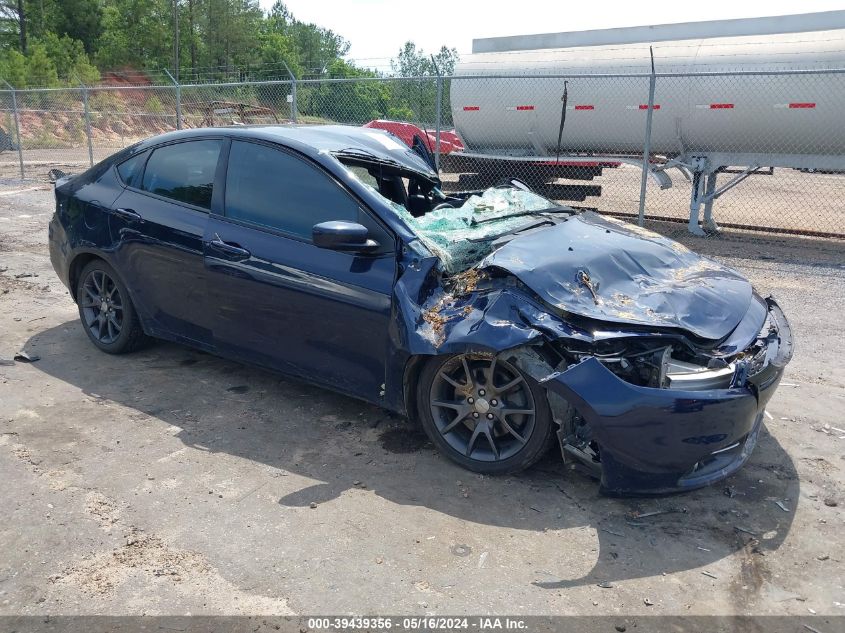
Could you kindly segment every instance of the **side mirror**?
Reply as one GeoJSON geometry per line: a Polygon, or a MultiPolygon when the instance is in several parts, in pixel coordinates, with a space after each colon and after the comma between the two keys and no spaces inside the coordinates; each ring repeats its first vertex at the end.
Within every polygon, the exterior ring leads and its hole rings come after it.
{"type": "Polygon", "coordinates": [[[378,242],[369,238],[368,229],[361,224],[344,221],[329,221],[314,225],[312,229],[312,240],[317,247],[333,250],[349,252],[371,252],[379,246],[378,242]]]}

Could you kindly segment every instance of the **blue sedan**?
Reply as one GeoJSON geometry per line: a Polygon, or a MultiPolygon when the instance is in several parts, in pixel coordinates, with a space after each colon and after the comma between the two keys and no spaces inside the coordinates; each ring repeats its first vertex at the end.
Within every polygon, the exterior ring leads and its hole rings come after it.
{"type": "Polygon", "coordinates": [[[277,126],[187,130],[158,136],[129,147],[80,174],[56,180],[56,209],[49,228],[51,262],[76,302],[83,329],[94,345],[106,353],[128,353],[155,339],[165,339],[277,371],[371,402],[419,422],[441,453],[474,472],[492,474],[512,472],[531,466],[555,443],[563,455],[586,463],[609,494],[678,492],[713,483],[743,466],[754,446],[767,405],[793,352],[789,324],[774,299],[759,297],[741,275],[662,236],[592,212],[560,206],[513,179],[483,191],[446,193],[423,142],[411,149],[385,131],[341,126],[277,126]]]}

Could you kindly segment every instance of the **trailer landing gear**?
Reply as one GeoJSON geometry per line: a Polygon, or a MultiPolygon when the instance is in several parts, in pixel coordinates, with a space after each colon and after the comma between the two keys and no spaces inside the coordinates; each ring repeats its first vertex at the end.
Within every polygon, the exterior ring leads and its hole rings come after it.
{"type": "Polygon", "coordinates": [[[735,175],[721,187],[717,189],[717,177],[719,173],[725,173],[726,166],[712,166],[706,158],[695,158],[692,162],[692,188],[688,229],[691,234],[701,236],[718,233],[720,228],[713,217],[713,205],[715,200],[747,178],[761,169],[760,165],[751,165],[738,172],[731,172],[735,175]],[[703,224],[699,224],[699,215],[702,204],[704,208],[704,215],[703,224]]]}

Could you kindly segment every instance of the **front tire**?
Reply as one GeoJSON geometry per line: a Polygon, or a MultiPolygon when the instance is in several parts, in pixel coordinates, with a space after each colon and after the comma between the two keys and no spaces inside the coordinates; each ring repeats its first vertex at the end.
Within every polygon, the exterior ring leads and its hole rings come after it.
{"type": "Polygon", "coordinates": [[[554,437],[554,424],[543,389],[530,377],[513,364],[492,355],[467,354],[432,358],[422,370],[417,387],[418,414],[423,428],[431,440],[444,455],[471,471],[486,474],[503,474],[521,471],[538,461],[548,449],[554,437]]]}
{"type": "Polygon", "coordinates": [[[86,333],[94,345],[106,353],[117,354],[129,353],[139,348],[146,340],[135,310],[126,288],[112,267],[102,260],[94,260],[86,265],[80,274],[76,292],[76,298],[81,322],[86,333]]]}

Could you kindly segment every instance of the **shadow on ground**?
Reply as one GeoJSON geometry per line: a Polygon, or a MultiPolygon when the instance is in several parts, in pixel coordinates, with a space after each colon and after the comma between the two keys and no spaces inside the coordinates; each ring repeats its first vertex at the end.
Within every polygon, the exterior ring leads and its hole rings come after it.
{"type": "Polygon", "coordinates": [[[534,584],[551,589],[658,575],[702,567],[740,551],[745,584],[759,587],[766,575],[764,554],[781,546],[791,527],[793,512],[785,512],[773,501],[789,499],[793,508],[799,496],[799,481],[792,461],[775,439],[764,430],[749,465],[718,486],[681,495],[656,499],[614,499],[598,496],[596,482],[565,466],[556,452],[520,476],[488,478],[474,475],[441,458],[415,426],[376,407],[270,373],[171,344],[159,343],[139,353],[120,357],[105,355],[92,347],[75,320],[33,335],[26,347],[42,356],[34,367],[95,397],[107,399],[182,429],[177,436],[185,445],[209,452],[227,453],[321,481],[278,500],[281,507],[330,502],[354,485],[364,485],[391,503],[422,507],[472,523],[531,531],[592,527],[598,538],[597,563],[587,575],[566,579],[566,570],[551,572],[534,584]],[[665,513],[641,518],[634,515],[659,510],[665,513]]]}

